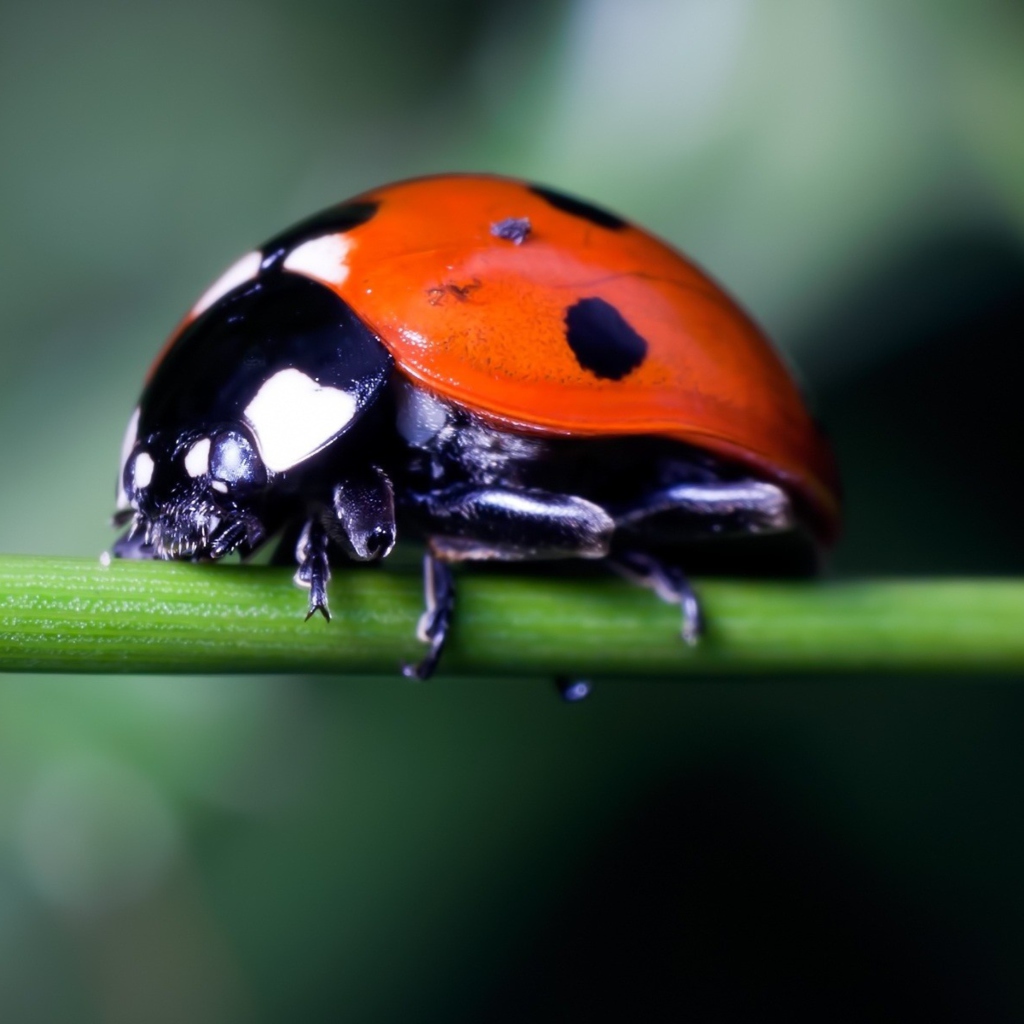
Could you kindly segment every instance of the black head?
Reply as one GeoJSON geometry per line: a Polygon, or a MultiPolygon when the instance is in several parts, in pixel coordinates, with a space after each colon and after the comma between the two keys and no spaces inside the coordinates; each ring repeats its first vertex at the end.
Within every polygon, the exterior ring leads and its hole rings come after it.
{"type": "Polygon", "coordinates": [[[269,529],[262,514],[270,478],[250,431],[243,424],[225,424],[209,432],[155,433],[135,443],[125,461],[121,482],[121,519],[132,518],[127,543],[139,542],[159,558],[218,558],[237,550],[248,553],[264,539],[269,529]]]}
{"type": "Polygon", "coordinates": [[[253,275],[204,305],[162,357],[144,392],[125,439],[115,521],[133,524],[114,550],[121,556],[172,558],[218,558],[236,550],[247,554],[281,524],[273,520],[285,489],[293,492],[309,465],[332,450],[375,401],[389,378],[393,361],[382,344],[331,289],[274,262],[259,269],[253,259],[253,275]]]}

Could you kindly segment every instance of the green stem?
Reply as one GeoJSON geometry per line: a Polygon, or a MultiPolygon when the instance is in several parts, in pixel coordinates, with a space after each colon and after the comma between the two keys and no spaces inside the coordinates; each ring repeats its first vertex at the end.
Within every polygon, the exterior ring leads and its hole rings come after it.
{"type": "MultiPolygon", "coordinates": [[[[457,620],[442,669],[449,672],[490,674],[659,675],[718,672],[1024,672],[1024,580],[899,580],[822,583],[707,581],[697,584],[709,625],[697,649],[687,648],[678,637],[678,610],[660,603],[652,594],[609,577],[560,577],[556,574],[497,575],[469,570],[460,574],[457,620]]],[[[85,559],[0,556],[0,671],[171,673],[280,672],[390,673],[423,653],[413,634],[422,601],[419,575],[360,569],[338,571],[331,587],[332,622],[303,621],[306,595],[291,585],[287,569],[123,561],[106,566],[85,559]]]]}

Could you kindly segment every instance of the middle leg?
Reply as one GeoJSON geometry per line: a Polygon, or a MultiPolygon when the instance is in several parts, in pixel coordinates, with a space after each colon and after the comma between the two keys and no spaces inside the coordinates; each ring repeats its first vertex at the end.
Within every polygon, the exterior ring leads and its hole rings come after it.
{"type": "Polygon", "coordinates": [[[408,502],[411,515],[426,538],[429,550],[424,565],[426,611],[421,616],[417,636],[431,648],[419,665],[406,666],[403,671],[408,678],[427,679],[434,671],[446,640],[454,609],[455,587],[448,563],[462,561],[552,559],[570,557],[601,558],[608,555],[615,522],[601,507],[580,498],[543,491],[456,485],[435,492],[409,495],[408,502]]]}

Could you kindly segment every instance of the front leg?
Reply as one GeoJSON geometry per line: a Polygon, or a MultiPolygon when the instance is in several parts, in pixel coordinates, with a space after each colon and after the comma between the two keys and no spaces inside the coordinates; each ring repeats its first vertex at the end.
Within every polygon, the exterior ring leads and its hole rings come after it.
{"type": "MultiPolygon", "coordinates": [[[[152,559],[156,557],[156,552],[152,544],[147,542],[145,529],[141,527],[141,522],[137,517],[125,532],[112,544],[112,552],[115,557],[120,559],[139,560],[152,559]]],[[[117,525],[123,525],[118,520],[117,525]]]]}
{"type": "Polygon", "coordinates": [[[309,590],[309,603],[306,621],[319,611],[326,621],[330,621],[330,613],[328,608],[327,585],[330,578],[330,569],[328,555],[329,538],[321,516],[313,516],[308,520],[299,537],[294,554],[298,565],[294,578],[297,585],[309,590]]]}
{"type": "Polygon", "coordinates": [[[349,477],[337,484],[332,491],[332,501],[326,524],[332,539],[339,543],[349,557],[357,561],[372,561],[386,557],[393,548],[396,538],[394,491],[391,481],[385,473],[376,467],[371,467],[366,473],[349,477]]]}
{"type": "Polygon", "coordinates": [[[344,479],[332,488],[330,505],[318,507],[306,522],[296,544],[295,555],[298,566],[295,577],[295,583],[310,590],[308,619],[318,611],[329,621],[327,586],[330,577],[329,548],[332,541],[353,561],[373,561],[384,557],[392,550],[396,535],[393,489],[390,479],[380,469],[372,468],[368,473],[344,479]]]}

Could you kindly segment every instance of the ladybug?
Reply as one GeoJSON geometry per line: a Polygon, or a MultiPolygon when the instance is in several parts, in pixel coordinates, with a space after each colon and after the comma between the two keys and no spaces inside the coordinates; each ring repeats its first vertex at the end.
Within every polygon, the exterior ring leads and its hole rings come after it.
{"type": "Polygon", "coordinates": [[[417,631],[428,652],[405,674],[424,679],[437,667],[454,608],[453,562],[597,559],[682,606],[682,638],[693,644],[702,628],[700,607],[684,570],[725,559],[725,552],[774,541],[785,566],[805,565],[837,537],[840,494],[833,459],[783,363],[755,324],[719,286],[678,252],[628,221],[589,203],[540,186],[501,177],[466,174],[419,178],[371,190],[303,221],[238,260],[196,301],[151,368],[124,439],[115,522],[130,525],[113,549],[119,557],[205,560],[250,553],[275,535],[308,595],[308,616],[327,612],[331,564],[380,561],[402,533],[425,541],[425,609],[417,631]]]}

